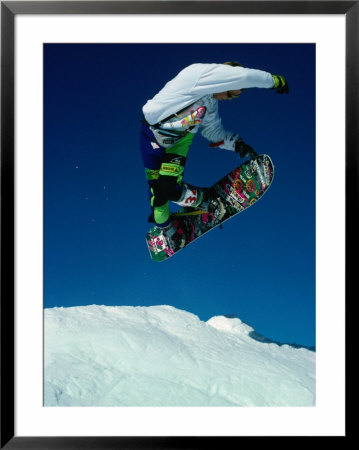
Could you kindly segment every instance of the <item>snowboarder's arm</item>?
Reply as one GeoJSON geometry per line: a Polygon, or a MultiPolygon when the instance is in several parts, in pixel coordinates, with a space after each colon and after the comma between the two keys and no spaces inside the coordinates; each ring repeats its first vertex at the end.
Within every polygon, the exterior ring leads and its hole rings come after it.
{"type": "Polygon", "coordinates": [[[204,138],[211,142],[217,142],[220,148],[230,150],[234,150],[234,145],[235,139],[239,137],[238,135],[230,131],[224,129],[222,125],[221,119],[218,113],[218,101],[211,96],[206,96],[204,99],[207,110],[203,120],[201,124],[201,133],[204,138]]]}
{"type": "MultiPolygon", "coordinates": [[[[233,148],[230,149],[233,150],[240,155],[241,158],[248,157],[252,158],[258,156],[258,153],[250,146],[244,142],[242,138],[238,137],[238,135],[233,135],[233,148]]],[[[210,145],[211,148],[218,147],[223,148],[224,140],[223,140],[219,142],[212,142],[210,145]]]]}
{"type": "Polygon", "coordinates": [[[221,122],[218,112],[218,101],[209,95],[204,98],[207,109],[204,119],[201,125],[201,133],[203,137],[210,141],[210,147],[217,147],[224,149],[238,152],[243,158],[242,154],[246,155],[248,153],[244,151],[244,147],[239,148],[240,142],[244,142],[243,141],[238,134],[224,129],[221,122]]]}
{"type": "Polygon", "coordinates": [[[202,130],[201,131],[202,135],[211,142],[210,147],[217,147],[228,150],[234,151],[239,154],[242,159],[247,156],[252,157],[257,155],[253,148],[244,142],[242,138],[240,138],[238,134],[230,131],[226,131],[223,127],[218,112],[218,101],[209,96],[208,95],[205,99],[207,107],[207,111],[204,119],[201,125],[202,130]]]}
{"type": "Polygon", "coordinates": [[[237,90],[251,88],[275,88],[275,80],[269,72],[255,69],[251,69],[239,66],[235,67],[223,64],[206,64],[203,71],[192,89],[192,93],[196,92],[196,94],[203,95],[211,93],[228,91],[229,90],[237,90]]]}

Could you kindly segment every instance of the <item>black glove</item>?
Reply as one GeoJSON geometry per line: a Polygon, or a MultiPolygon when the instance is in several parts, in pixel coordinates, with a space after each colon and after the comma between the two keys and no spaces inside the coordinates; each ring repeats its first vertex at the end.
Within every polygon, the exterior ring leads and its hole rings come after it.
{"type": "Polygon", "coordinates": [[[289,86],[287,81],[283,76],[279,75],[272,75],[274,81],[274,85],[272,89],[276,89],[277,93],[281,94],[285,93],[288,94],[289,92],[289,86]]]}
{"type": "Polygon", "coordinates": [[[252,158],[258,156],[257,152],[255,152],[253,148],[245,143],[240,137],[236,142],[235,145],[235,152],[239,154],[241,158],[247,157],[252,158]]]}

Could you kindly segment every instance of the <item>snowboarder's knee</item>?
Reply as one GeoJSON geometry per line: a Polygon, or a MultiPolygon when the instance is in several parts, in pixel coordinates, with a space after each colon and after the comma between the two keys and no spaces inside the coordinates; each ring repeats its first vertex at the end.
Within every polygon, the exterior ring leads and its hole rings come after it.
{"type": "Polygon", "coordinates": [[[181,196],[182,192],[182,188],[177,184],[177,178],[170,176],[160,176],[159,178],[153,186],[154,202],[154,206],[158,206],[162,205],[169,200],[174,201],[178,200],[181,196]]]}

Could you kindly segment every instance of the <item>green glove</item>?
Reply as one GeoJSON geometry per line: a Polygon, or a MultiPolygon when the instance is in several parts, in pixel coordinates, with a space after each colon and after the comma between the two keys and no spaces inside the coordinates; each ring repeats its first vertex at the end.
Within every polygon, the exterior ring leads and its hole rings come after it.
{"type": "Polygon", "coordinates": [[[288,94],[289,92],[289,86],[287,81],[283,76],[279,75],[272,75],[274,81],[274,85],[272,89],[276,89],[277,93],[281,94],[285,93],[288,94]]]}

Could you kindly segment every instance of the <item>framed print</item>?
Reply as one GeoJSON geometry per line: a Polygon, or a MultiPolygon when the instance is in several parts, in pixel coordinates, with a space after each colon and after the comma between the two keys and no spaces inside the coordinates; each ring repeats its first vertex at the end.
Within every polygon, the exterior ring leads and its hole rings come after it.
{"type": "Polygon", "coordinates": [[[291,2],[197,1],[31,2],[1,2],[1,448],[200,448],[210,445],[233,445],[243,437],[347,437],[345,388],[346,300],[352,288],[348,272],[355,240],[350,214],[357,190],[358,116],[358,1],[291,2]],[[257,154],[267,154],[274,162],[274,180],[265,197],[243,214],[204,236],[161,264],[150,259],[144,236],[153,225],[173,231],[166,243],[182,237],[183,213],[193,228],[210,220],[213,200],[206,189],[248,158],[248,164],[236,181],[237,198],[246,203],[257,154]],[[241,73],[241,86],[229,78],[241,73]],[[180,131],[174,130],[177,118],[182,121],[180,131]],[[193,138],[195,149],[186,157],[193,138]],[[205,117],[192,116],[202,108],[205,117]]]}

